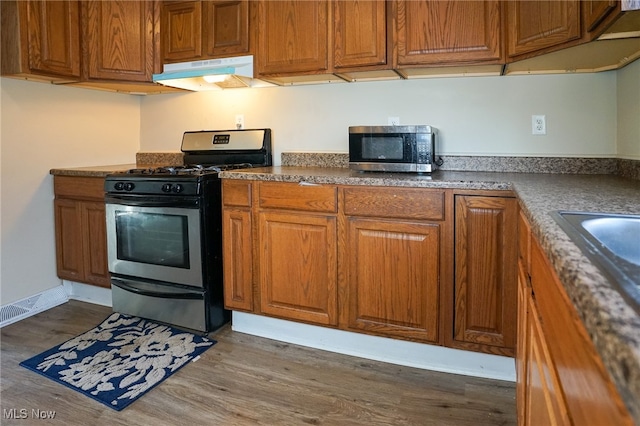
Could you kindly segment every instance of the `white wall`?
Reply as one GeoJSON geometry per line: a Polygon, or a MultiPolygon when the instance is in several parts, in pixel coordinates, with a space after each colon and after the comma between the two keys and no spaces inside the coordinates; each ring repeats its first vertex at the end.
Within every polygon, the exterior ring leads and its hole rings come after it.
{"type": "Polygon", "coordinates": [[[630,159],[640,160],[640,59],[628,65],[617,72],[618,81],[617,92],[617,153],[619,157],[630,159]]]}
{"type": "Polygon", "coordinates": [[[0,305],[5,305],[62,284],[56,275],[52,177],[48,171],[53,168],[129,163],[135,162],[135,153],[139,150],[140,110],[139,97],[82,89],[0,78],[1,125],[0,129],[1,165],[1,212],[0,305]]]}
{"type": "Polygon", "coordinates": [[[640,60],[617,72],[573,75],[458,78],[233,90],[211,93],[192,93],[141,97],[0,78],[0,235],[0,306],[34,295],[60,284],[55,272],[52,177],[48,174],[51,168],[133,163],[137,151],[179,151],[182,133],[186,130],[233,128],[236,113],[245,114],[246,127],[271,127],[274,131],[275,159],[278,163],[282,151],[347,151],[347,126],[357,124],[385,124],[388,116],[399,116],[402,123],[428,123],[442,130],[442,154],[481,154],[579,156],[640,158],[640,60]],[[546,114],[549,135],[543,137],[530,135],[531,114],[546,114]]]}
{"type": "Polygon", "coordinates": [[[253,89],[241,89],[145,97],[142,101],[141,116],[141,151],[179,151],[182,132],[186,130],[233,128],[236,114],[244,114],[246,127],[271,127],[274,133],[274,163],[279,164],[282,151],[323,151],[346,152],[348,125],[387,124],[387,116],[399,116],[401,124],[429,124],[441,129],[441,154],[574,156],[589,157],[610,157],[616,155],[616,72],[605,72],[596,74],[453,78],[374,82],[345,83],[253,89]],[[544,136],[531,136],[531,118],[533,114],[546,114],[548,135],[544,136]]]}

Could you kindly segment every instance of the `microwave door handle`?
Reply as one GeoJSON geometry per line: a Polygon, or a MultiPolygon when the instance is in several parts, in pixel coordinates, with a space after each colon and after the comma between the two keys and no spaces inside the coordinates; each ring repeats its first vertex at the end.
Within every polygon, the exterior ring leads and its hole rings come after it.
{"type": "Polygon", "coordinates": [[[151,291],[146,290],[139,288],[134,285],[129,284],[125,281],[114,278],[111,279],[111,284],[121,288],[126,291],[141,295],[158,298],[183,299],[202,299],[202,294],[198,292],[191,292],[187,291],[179,292],[151,291]]]}

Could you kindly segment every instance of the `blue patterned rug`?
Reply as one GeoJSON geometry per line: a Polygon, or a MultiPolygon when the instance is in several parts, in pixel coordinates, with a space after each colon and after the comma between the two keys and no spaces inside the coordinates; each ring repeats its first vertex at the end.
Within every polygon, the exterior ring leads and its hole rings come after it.
{"type": "Polygon", "coordinates": [[[191,361],[216,343],[216,341],[171,327],[135,317],[114,313],[97,327],[19,364],[24,367],[80,392],[118,411],[123,409],[191,361]]]}

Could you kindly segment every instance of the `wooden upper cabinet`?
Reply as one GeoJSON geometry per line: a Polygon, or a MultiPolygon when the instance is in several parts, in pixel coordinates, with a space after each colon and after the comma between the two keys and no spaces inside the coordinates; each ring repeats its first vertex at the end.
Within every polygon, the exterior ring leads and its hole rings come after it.
{"type": "Polygon", "coordinates": [[[590,1],[586,1],[582,2],[584,21],[586,31],[592,31],[597,28],[600,23],[610,14],[620,7],[620,2],[616,0],[594,0],[590,1]]]}
{"type": "Polygon", "coordinates": [[[258,76],[263,75],[267,76],[271,75],[304,74],[325,73],[329,68],[328,52],[329,40],[329,19],[332,3],[328,1],[281,1],[259,0],[258,5],[258,50],[255,62],[258,76]]]}
{"type": "Polygon", "coordinates": [[[455,285],[453,347],[475,350],[504,355],[513,356],[516,342],[517,266],[518,255],[517,236],[517,202],[515,198],[459,195],[455,201],[455,285]]]}
{"type": "Polygon", "coordinates": [[[236,55],[250,52],[249,35],[249,1],[212,1],[203,3],[204,22],[203,27],[204,45],[206,49],[206,55],[210,57],[215,57],[227,55],[236,55]]]}
{"type": "Polygon", "coordinates": [[[352,67],[387,65],[388,61],[387,43],[388,39],[387,22],[387,4],[384,0],[370,1],[354,1],[339,1],[334,4],[334,66],[336,70],[352,67]]]}
{"type": "Polygon", "coordinates": [[[79,1],[1,1],[2,29],[2,75],[16,74],[52,76],[51,80],[59,80],[65,77],[76,79],[80,78],[80,48],[79,1]]]}
{"type": "Polygon", "coordinates": [[[233,1],[194,1],[164,2],[162,7],[161,26],[163,57],[165,63],[212,58],[245,54],[250,52],[250,9],[248,0],[237,0],[233,1]]]}
{"type": "Polygon", "coordinates": [[[501,6],[499,1],[428,1],[396,0],[394,12],[394,25],[397,40],[397,65],[401,67],[409,65],[448,65],[470,63],[500,63],[502,59],[501,20],[501,6]]]}
{"type": "Polygon", "coordinates": [[[609,26],[621,16],[622,12],[621,0],[587,0],[581,2],[583,10],[582,12],[583,26],[587,39],[584,41],[590,41],[595,39],[601,35],[609,26]]]}
{"type": "Polygon", "coordinates": [[[153,72],[159,71],[158,31],[159,3],[154,1],[101,1],[94,0],[84,2],[82,10],[85,39],[85,71],[87,80],[115,80],[135,82],[151,82],[153,72]]]}
{"type": "Polygon", "coordinates": [[[579,42],[581,38],[581,25],[580,0],[574,0],[560,1],[554,0],[534,1],[506,1],[507,15],[507,53],[508,59],[520,59],[523,55],[531,53],[544,53],[564,47],[568,47],[570,42],[579,42]]]}
{"type": "Polygon", "coordinates": [[[183,2],[163,2],[161,16],[161,30],[163,57],[163,62],[169,62],[182,61],[202,57],[202,1],[185,1],[183,2]]]}

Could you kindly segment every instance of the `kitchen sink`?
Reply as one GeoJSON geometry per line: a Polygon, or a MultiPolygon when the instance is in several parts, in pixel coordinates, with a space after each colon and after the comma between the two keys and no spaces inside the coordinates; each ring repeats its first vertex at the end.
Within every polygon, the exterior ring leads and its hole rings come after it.
{"type": "Polygon", "coordinates": [[[558,211],[550,214],[573,241],[613,283],[634,309],[640,313],[640,215],[628,215],[586,212],[558,211]]]}

